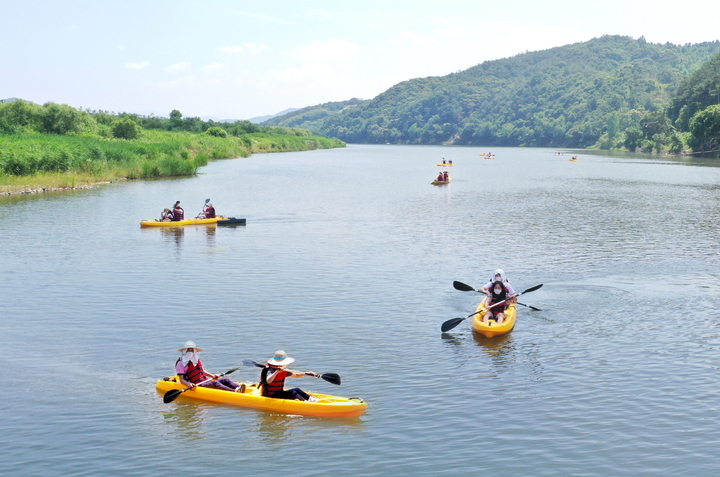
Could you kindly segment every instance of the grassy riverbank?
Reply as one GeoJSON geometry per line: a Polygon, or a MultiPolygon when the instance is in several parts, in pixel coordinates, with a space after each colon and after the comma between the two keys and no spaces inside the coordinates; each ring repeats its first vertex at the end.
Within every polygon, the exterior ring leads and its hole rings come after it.
{"type": "Polygon", "coordinates": [[[319,136],[257,132],[238,136],[217,137],[208,134],[180,131],[144,130],[140,137],[130,140],[92,135],[61,135],[30,132],[17,134],[0,135],[0,195],[41,192],[51,190],[80,188],[99,183],[124,180],[193,175],[210,160],[249,156],[257,153],[284,152],[343,147],[344,143],[338,140],[319,136]]]}

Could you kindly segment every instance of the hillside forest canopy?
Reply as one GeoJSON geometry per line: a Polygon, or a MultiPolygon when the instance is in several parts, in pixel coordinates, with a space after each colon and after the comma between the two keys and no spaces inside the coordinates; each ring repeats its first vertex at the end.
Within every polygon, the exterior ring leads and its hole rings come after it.
{"type": "Polygon", "coordinates": [[[265,125],[307,128],[317,133],[354,143],[554,147],[617,149],[663,152],[710,151],[718,148],[720,118],[720,41],[681,45],[648,43],[645,39],[608,35],[588,41],[486,62],[463,71],[440,77],[419,78],[399,83],[371,100],[354,99],[308,107],[265,121],[265,125]]]}

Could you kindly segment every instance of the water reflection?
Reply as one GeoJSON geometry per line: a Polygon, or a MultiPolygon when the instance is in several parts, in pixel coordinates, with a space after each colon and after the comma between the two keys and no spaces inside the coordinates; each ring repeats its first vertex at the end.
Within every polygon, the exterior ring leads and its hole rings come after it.
{"type": "Polygon", "coordinates": [[[485,351],[492,363],[501,367],[506,367],[514,362],[514,356],[515,348],[513,345],[512,333],[510,333],[490,338],[488,338],[474,330],[472,332],[473,338],[477,345],[485,351]]]}
{"type": "Polygon", "coordinates": [[[205,435],[202,429],[203,422],[207,416],[203,407],[194,403],[187,403],[179,402],[171,409],[163,414],[166,423],[170,425],[182,439],[190,441],[201,438],[205,435]]]}
{"type": "Polygon", "coordinates": [[[179,247],[181,246],[184,238],[185,228],[181,226],[182,227],[161,227],[160,229],[164,239],[168,242],[173,242],[179,247]]]}
{"type": "Polygon", "coordinates": [[[328,429],[336,430],[340,429],[349,432],[354,432],[358,429],[364,427],[364,423],[359,417],[351,418],[325,418],[295,415],[290,415],[264,411],[258,411],[258,422],[254,429],[249,429],[250,432],[256,432],[261,440],[267,444],[282,443],[287,440],[301,434],[304,436],[314,432],[319,432],[328,429]]]}

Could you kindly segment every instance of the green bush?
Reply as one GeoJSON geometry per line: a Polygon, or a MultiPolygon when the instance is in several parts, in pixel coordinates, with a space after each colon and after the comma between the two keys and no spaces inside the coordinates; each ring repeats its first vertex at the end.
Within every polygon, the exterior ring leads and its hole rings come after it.
{"type": "Polygon", "coordinates": [[[205,134],[216,137],[225,138],[229,135],[228,134],[226,130],[222,128],[218,127],[210,127],[205,133],[205,134]]]}
{"type": "Polygon", "coordinates": [[[112,133],[115,138],[126,139],[131,140],[136,139],[140,136],[141,132],[141,128],[136,122],[129,118],[121,118],[112,123],[112,133]]]}

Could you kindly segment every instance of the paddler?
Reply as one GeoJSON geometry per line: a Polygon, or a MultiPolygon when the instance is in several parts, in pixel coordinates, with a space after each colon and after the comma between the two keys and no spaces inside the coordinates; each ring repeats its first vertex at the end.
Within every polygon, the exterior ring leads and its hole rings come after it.
{"type": "Polygon", "coordinates": [[[180,205],[180,201],[176,201],[176,202],[173,207],[172,214],[172,221],[180,221],[184,219],[184,210],[180,205]]]}
{"type": "Polygon", "coordinates": [[[236,383],[228,378],[212,379],[221,376],[209,372],[204,369],[198,354],[204,350],[196,346],[193,341],[187,341],[178,351],[182,354],[177,360],[175,365],[177,374],[181,383],[192,389],[198,386],[213,388],[233,392],[244,392],[246,385],[236,383]]]}
{"type": "Polygon", "coordinates": [[[479,290],[487,295],[486,303],[488,304],[488,310],[482,318],[485,323],[491,319],[499,323],[503,323],[505,316],[504,312],[509,303],[513,302],[517,295],[505,275],[503,269],[496,269],[490,281],[479,290]],[[499,305],[493,306],[496,303],[500,303],[499,305]]]}
{"type": "Polygon", "coordinates": [[[300,378],[306,376],[318,377],[318,374],[313,372],[300,372],[287,369],[286,367],[294,362],[294,358],[288,357],[284,350],[278,350],[267,362],[261,373],[260,380],[263,396],[282,399],[286,399],[315,402],[317,399],[309,395],[299,388],[295,388],[288,390],[284,390],[284,381],[288,377],[300,378]]]}

